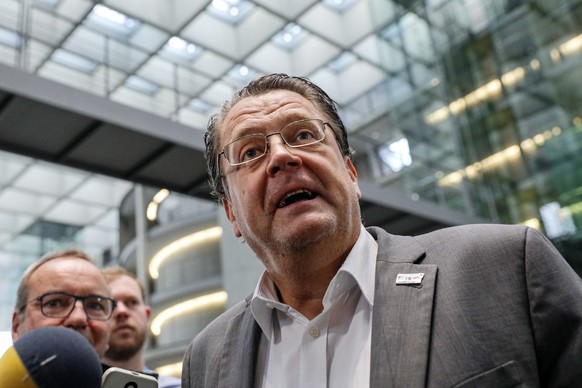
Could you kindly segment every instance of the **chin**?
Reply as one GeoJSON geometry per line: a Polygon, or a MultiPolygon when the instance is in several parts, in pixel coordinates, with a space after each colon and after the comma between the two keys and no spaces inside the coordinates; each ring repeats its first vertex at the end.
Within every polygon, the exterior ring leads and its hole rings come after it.
{"type": "Polygon", "coordinates": [[[277,239],[281,241],[282,245],[295,250],[306,248],[315,243],[327,240],[337,232],[335,226],[337,222],[327,219],[317,222],[307,222],[303,224],[301,228],[292,229],[288,226],[280,233],[276,233],[279,235],[277,239]]]}

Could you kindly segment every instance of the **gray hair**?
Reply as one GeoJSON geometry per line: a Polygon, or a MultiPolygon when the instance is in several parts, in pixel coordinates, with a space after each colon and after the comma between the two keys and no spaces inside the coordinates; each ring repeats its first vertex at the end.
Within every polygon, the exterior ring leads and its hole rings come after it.
{"type": "Polygon", "coordinates": [[[246,86],[234,94],[232,98],[224,102],[216,114],[210,117],[205,136],[205,157],[207,162],[208,180],[212,195],[221,203],[228,197],[228,189],[220,172],[219,153],[221,152],[218,148],[220,144],[221,129],[224,119],[235,105],[245,98],[262,95],[274,90],[288,90],[299,94],[315,105],[329,121],[341,153],[351,159],[353,153],[348,143],[347,134],[343,123],[339,116],[336,103],[318,86],[305,77],[297,77],[284,74],[269,74],[252,81],[246,86]]]}
{"type": "Polygon", "coordinates": [[[75,248],[71,248],[65,250],[48,253],[32,264],[27,268],[21,278],[17,292],[17,296],[15,308],[19,310],[28,302],[29,296],[29,282],[32,275],[36,270],[46,263],[55,259],[66,257],[73,257],[82,259],[96,265],[94,260],[89,255],[83,251],[75,248]]]}

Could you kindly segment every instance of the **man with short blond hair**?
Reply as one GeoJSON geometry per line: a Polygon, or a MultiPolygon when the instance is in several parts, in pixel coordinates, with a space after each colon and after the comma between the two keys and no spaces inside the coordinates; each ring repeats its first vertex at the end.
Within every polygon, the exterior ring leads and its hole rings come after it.
{"type": "Polygon", "coordinates": [[[159,388],[175,388],[180,387],[180,380],[174,377],[154,374],[145,364],[145,345],[151,317],[151,308],[145,302],[146,294],[144,285],[133,273],[120,266],[103,268],[102,272],[109,285],[113,299],[117,302],[117,307],[110,322],[111,334],[109,344],[109,348],[102,359],[105,364],[122,368],[155,375],[158,379],[159,388]]]}

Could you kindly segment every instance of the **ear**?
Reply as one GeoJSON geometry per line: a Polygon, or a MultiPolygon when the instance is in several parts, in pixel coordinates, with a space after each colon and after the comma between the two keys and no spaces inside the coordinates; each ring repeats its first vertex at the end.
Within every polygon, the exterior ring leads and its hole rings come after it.
{"type": "Polygon", "coordinates": [[[21,324],[20,313],[16,309],[13,311],[12,320],[12,333],[11,331],[12,337],[12,341],[15,342],[20,337],[19,328],[21,324]]]}
{"type": "Polygon", "coordinates": [[[231,224],[233,228],[233,232],[236,237],[242,237],[240,230],[237,225],[236,217],[229,201],[225,199],[223,202],[223,207],[225,211],[225,213],[231,224]]]}
{"type": "Polygon", "coordinates": [[[145,308],[146,317],[148,322],[150,322],[152,311],[150,306],[148,305],[146,305],[145,308]]]}
{"type": "Polygon", "coordinates": [[[357,171],[351,159],[347,157],[346,158],[346,167],[348,171],[350,178],[354,184],[357,195],[360,200],[362,196],[359,186],[357,178],[357,171]]]}

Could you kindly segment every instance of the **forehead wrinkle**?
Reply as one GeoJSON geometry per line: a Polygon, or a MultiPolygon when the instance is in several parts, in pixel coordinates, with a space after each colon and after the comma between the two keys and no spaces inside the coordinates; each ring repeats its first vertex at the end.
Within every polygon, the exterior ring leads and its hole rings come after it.
{"type": "MultiPolygon", "coordinates": [[[[231,110],[224,122],[227,129],[225,135],[230,134],[230,140],[242,134],[258,133],[254,129],[266,127],[268,125],[272,126],[283,118],[294,120],[313,118],[308,116],[318,109],[308,100],[299,94],[284,90],[279,90],[257,96],[248,97],[238,102],[231,110]],[[281,98],[282,93],[286,98],[281,98]]],[[[274,130],[278,130],[284,123],[280,123],[274,130]]],[[[263,130],[259,132],[267,132],[263,130]]]]}
{"type": "Polygon", "coordinates": [[[42,293],[51,292],[84,293],[83,294],[94,293],[102,294],[106,296],[110,295],[110,291],[107,283],[97,268],[82,259],[58,258],[44,264],[37,269],[32,275],[29,281],[29,290],[42,293]],[[79,260],[78,262],[70,260],[79,260]],[[60,260],[61,265],[58,265],[60,260]]]}

